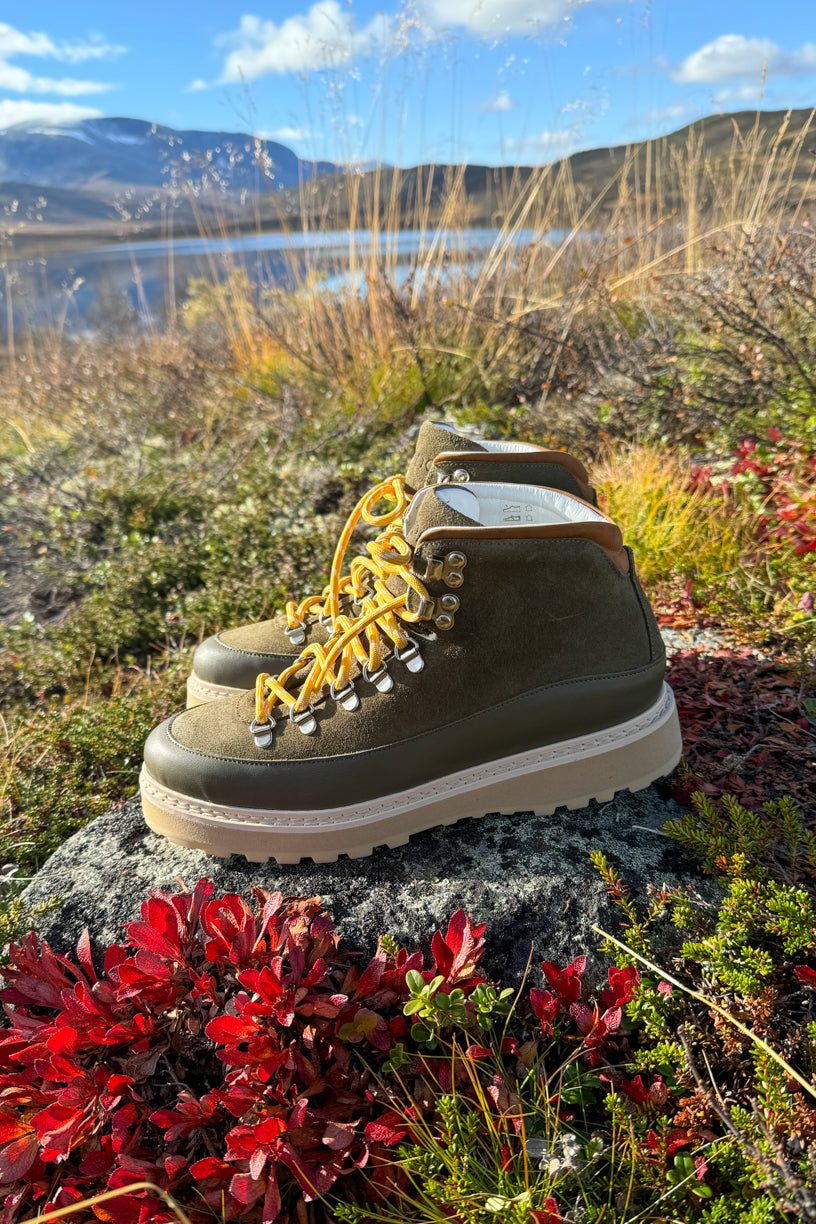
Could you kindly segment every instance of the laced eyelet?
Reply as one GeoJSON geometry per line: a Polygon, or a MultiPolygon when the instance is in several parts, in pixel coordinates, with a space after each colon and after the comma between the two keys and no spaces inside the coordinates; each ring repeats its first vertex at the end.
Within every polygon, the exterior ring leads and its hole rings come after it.
{"type": "Polygon", "coordinates": [[[301,645],[305,640],[305,623],[298,621],[295,626],[289,627],[285,630],[285,634],[294,645],[301,645]]]}
{"type": "Polygon", "coordinates": [[[318,616],[318,624],[323,627],[328,629],[333,633],[334,623],[332,617],[327,614],[318,616]]]}
{"type": "Polygon", "coordinates": [[[250,730],[254,737],[255,741],[255,745],[259,748],[266,748],[270,747],[273,741],[273,731],[276,724],[273,717],[269,716],[268,722],[263,724],[258,722],[257,719],[253,719],[250,725],[250,730]]]}
{"type": "Polygon", "coordinates": [[[385,693],[390,691],[393,687],[393,679],[388,673],[386,666],[383,663],[375,672],[371,673],[367,663],[363,665],[362,672],[364,679],[372,684],[381,692],[385,693]]]}
{"type": "Polygon", "coordinates": [[[314,714],[313,706],[310,704],[306,709],[296,714],[294,711],[294,706],[290,706],[289,715],[290,721],[305,735],[309,735],[315,733],[317,729],[317,724],[314,714]]]}
{"type": "Polygon", "coordinates": [[[359,708],[360,704],[360,700],[355,690],[353,683],[349,682],[342,690],[337,691],[335,683],[333,681],[330,686],[330,695],[336,701],[345,709],[350,712],[359,708]]]}
{"type": "Polygon", "coordinates": [[[409,671],[416,673],[424,669],[424,661],[419,652],[419,648],[417,643],[413,638],[409,636],[405,647],[401,649],[395,646],[395,656],[397,660],[405,664],[409,671]]]}

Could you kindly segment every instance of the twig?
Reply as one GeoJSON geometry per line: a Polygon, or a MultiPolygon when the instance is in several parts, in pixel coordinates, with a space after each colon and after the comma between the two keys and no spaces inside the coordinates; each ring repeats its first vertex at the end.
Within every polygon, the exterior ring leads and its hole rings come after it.
{"type": "Polygon", "coordinates": [[[659,966],[606,932],[594,923],[591,929],[682,991],[719,1015],[737,1029],[778,1064],[812,1097],[816,1100],[816,1089],[805,1080],[803,1076],[763,1039],[715,1002],[688,986],[659,966]]]}

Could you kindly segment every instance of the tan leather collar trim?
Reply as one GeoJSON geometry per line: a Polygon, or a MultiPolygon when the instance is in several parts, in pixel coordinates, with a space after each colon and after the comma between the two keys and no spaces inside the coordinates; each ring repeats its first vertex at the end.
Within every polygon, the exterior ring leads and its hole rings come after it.
{"type": "Polygon", "coordinates": [[[511,527],[459,527],[453,526],[428,528],[419,536],[418,545],[427,541],[446,539],[546,539],[579,538],[587,539],[602,547],[622,574],[629,574],[629,557],[623,545],[622,535],[618,526],[610,521],[603,522],[595,521],[565,524],[511,527]]]}

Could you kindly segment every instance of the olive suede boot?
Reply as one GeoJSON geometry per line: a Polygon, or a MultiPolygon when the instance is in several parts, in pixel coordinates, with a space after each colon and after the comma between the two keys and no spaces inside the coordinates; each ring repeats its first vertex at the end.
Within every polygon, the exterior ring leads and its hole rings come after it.
{"type": "Polygon", "coordinates": [[[368,545],[369,590],[355,619],[339,614],[330,640],[311,644],[280,676],[259,675],[255,691],[183,711],[153,730],[147,742],[140,786],[149,827],[175,842],[219,856],[240,853],[252,861],[334,860],[340,853],[367,855],[377,844],[398,845],[420,830],[491,812],[548,814],[561,805],[574,808],[611,799],[618,789],[639,789],[672,770],[681,755],[681,738],[673,696],[664,682],[665,655],[658,629],[617,526],[587,502],[548,488],[473,483],[426,488],[414,497],[402,523],[368,545]]]}
{"type": "Polygon", "coordinates": [[[304,645],[327,642],[334,618],[341,612],[353,614],[365,592],[367,557],[353,559],[348,575],[341,574],[352,534],[360,521],[385,529],[399,521],[416,491],[430,484],[493,481],[540,485],[562,490],[595,504],[596,498],[583,465],[572,456],[527,444],[470,439],[436,423],[425,422],[419,430],[414,455],[405,475],[382,482],[364,496],[352,513],[337,543],[328,584],[321,593],[288,603],[285,612],[270,619],[220,632],[204,640],[195,652],[192,671],[187,684],[187,707],[239,693],[253,686],[259,672],[278,673],[295,661],[304,645]],[[378,504],[386,499],[395,502],[390,513],[377,513],[378,504]]]}

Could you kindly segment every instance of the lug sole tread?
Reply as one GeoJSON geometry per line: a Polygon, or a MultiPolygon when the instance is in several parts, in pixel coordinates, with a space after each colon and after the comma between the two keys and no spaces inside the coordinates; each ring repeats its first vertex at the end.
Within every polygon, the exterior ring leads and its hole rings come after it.
{"type": "MultiPolygon", "coordinates": [[[[382,842],[364,843],[342,851],[294,855],[283,851],[273,855],[257,854],[242,852],[237,856],[246,858],[248,863],[264,864],[274,859],[279,865],[296,865],[310,860],[317,865],[336,863],[342,857],[357,859],[369,857],[379,848],[398,849],[408,844],[423,832],[442,827],[449,827],[465,821],[483,819],[490,814],[509,819],[521,814],[542,817],[553,815],[561,808],[571,811],[583,810],[593,802],[606,803],[613,801],[618,793],[635,793],[648,787],[656,778],[652,778],[641,786],[634,786],[615,791],[608,791],[563,803],[538,805],[534,811],[520,813],[509,808],[501,811],[466,815],[437,820],[429,829],[391,837],[382,842]]],[[[207,846],[194,840],[164,833],[166,839],[183,848],[193,850],[207,850],[207,846]]],[[[225,851],[221,854],[211,854],[212,857],[225,860],[233,856],[233,852],[225,851]]]]}

